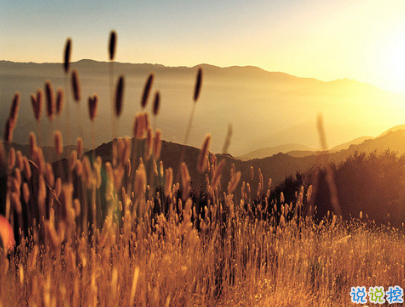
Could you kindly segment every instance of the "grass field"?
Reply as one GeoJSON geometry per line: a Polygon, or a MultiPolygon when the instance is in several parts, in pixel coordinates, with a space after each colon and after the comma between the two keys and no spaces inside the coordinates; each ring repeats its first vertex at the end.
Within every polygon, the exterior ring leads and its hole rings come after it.
{"type": "MultiPolygon", "coordinates": [[[[4,140],[0,147],[1,171],[6,181],[3,211],[3,250],[0,256],[0,306],[283,306],[350,306],[350,288],[356,286],[401,286],[404,280],[405,240],[403,231],[387,226],[378,226],[361,218],[344,221],[332,214],[319,222],[306,214],[310,201],[312,188],[298,190],[294,203],[286,204],[282,199],[270,199],[270,183],[266,186],[259,170],[252,170],[259,175],[251,179],[259,181],[259,191],[251,191],[249,182],[240,182],[241,174],[232,167],[229,183],[220,183],[225,163],[209,152],[210,135],[204,141],[199,158],[193,166],[182,163],[184,153],[179,158],[179,169],[165,168],[160,161],[161,131],[152,127],[149,115],[144,109],[149,99],[153,78],[152,74],[146,82],[141,104],[142,112],[135,115],[133,138],[118,138],[113,141],[111,161],[102,161],[91,152],[83,155],[80,138],[77,147],[63,163],[50,164],[44,160],[42,151],[33,132],[30,136],[30,157],[25,157],[8,145],[17,122],[20,97],[16,93],[6,126],[4,140]],[[196,166],[207,181],[201,194],[194,191],[188,169],[196,166]],[[4,235],[9,223],[16,231],[17,247],[4,235]]],[[[46,109],[49,120],[63,111],[63,90],[54,91],[51,82],[47,80],[44,93],[40,90],[31,96],[35,118],[40,122],[42,109],[46,109]]],[[[124,88],[124,77],[119,78],[115,89],[112,74],[112,122],[115,132],[120,113],[124,88]]],[[[65,54],[66,81],[72,75],[73,100],[81,101],[78,72],[69,75],[69,42],[65,54]]],[[[198,70],[192,110],[184,143],[187,143],[202,82],[202,71],[198,70]]],[[[69,125],[54,134],[56,158],[63,152],[62,135],[69,134],[69,125]]],[[[89,98],[89,117],[92,121],[97,115],[97,95],[89,98]]],[[[160,102],[158,93],[154,97],[151,116],[157,116],[160,102]]],[[[114,36],[110,48],[110,60],[113,68],[114,36]]],[[[65,86],[66,109],[70,103],[68,95],[70,88],[65,86]]]]}

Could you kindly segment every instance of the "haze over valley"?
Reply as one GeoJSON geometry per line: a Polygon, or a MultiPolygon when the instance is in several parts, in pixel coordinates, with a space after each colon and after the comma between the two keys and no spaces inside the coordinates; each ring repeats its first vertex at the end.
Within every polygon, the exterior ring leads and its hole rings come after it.
{"type": "MultiPolygon", "coordinates": [[[[202,64],[204,78],[201,96],[197,104],[189,145],[200,147],[205,134],[209,132],[213,135],[211,150],[218,153],[222,151],[229,124],[233,129],[229,153],[235,156],[241,156],[260,149],[289,144],[296,144],[316,150],[320,149],[318,133],[316,127],[316,115],[323,113],[328,146],[330,148],[363,136],[376,136],[389,128],[404,123],[403,115],[405,96],[380,89],[374,86],[347,79],[328,82],[321,81],[311,78],[301,78],[279,72],[269,72],[256,67],[232,67],[222,68],[210,65],[202,64]]],[[[161,108],[155,126],[162,129],[165,140],[179,143],[183,142],[188,117],[192,107],[192,97],[196,67],[166,67],[162,65],[114,63],[114,83],[120,74],[126,75],[123,111],[119,123],[119,136],[131,135],[135,112],[140,111],[140,101],[142,89],[149,73],[153,71],[156,76],[152,91],[160,90],[161,95],[161,108]]],[[[29,97],[49,79],[53,82],[54,88],[64,86],[64,77],[61,63],[19,63],[0,61],[1,122],[5,122],[12,98],[16,90],[20,92],[22,98],[20,116],[14,135],[14,142],[23,144],[28,142],[27,134],[36,126],[29,97]]],[[[110,117],[111,103],[109,87],[109,63],[89,60],[82,60],[71,65],[78,70],[82,86],[82,100],[78,105],[70,99],[70,107],[72,134],[72,144],[79,134],[80,125],[76,109],[80,108],[80,115],[83,119],[84,142],[86,147],[91,148],[87,98],[96,92],[100,99],[97,117],[95,121],[96,145],[112,140],[110,117]]],[[[42,118],[40,130],[46,131],[49,127],[64,127],[66,115],[62,115],[62,121],[56,119],[51,125],[45,115],[42,118]]],[[[42,141],[47,144],[48,138],[45,134],[42,141]]]]}

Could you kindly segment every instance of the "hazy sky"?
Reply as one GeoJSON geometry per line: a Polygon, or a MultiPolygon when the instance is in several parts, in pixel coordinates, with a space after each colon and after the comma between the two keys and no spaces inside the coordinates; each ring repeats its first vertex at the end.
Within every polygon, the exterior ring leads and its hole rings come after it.
{"type": "Polygon", "coordinates": [[[73,41],[72,61],[84,58],[107,61],[107,43],[110,30],[115,29],[118,35],[117,61],[158,63],[171,66],[192,66],[202,63],[207,63],[220,66],[245,65],[255,65],[270,71],[281,71],[304,77],[312,77],[324,80],[350,78],[376,85],[382,88],[405,92],[405,0],[262,0],[238,1],[224,0],[206,1],[160,0],[137,1],[133,0],[0,0],[0,59],[13,61],[60,62],[66,38],[71,37],[73,41]]]}

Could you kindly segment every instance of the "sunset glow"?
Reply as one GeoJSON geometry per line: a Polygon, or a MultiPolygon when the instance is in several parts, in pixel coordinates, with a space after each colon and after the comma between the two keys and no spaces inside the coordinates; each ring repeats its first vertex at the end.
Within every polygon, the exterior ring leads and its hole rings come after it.
{"type": "Polygon", "coordinates": [[[381,68],[382,70],[382,76],[384,80],[381,81],[386,83],[388,88],[394,91],[401,92],[405,92],[405,27],[395,35],[392,35],[382,47],[383,52],[381,56],[381,63],[385,66],[381,68]]]}
{"type": "Polygon", "coordinates": [[[404,63],[404,53],[405,29],[403,21],[405,6],[403,1],[390,0],[385,2],[377,1],[312,1],[304,3],[296,0],[282,1],[229,1],[199,3],[179,0],[166,2],[152,1],[119,1],[112,3],[108,1],[74,1],[68,4],[60,0],[49,3],[43,0],[32,2],[20,1],[4,2],[0,14],[0,25],[3,30],[0,46],[2,60],[33,62],[61,62],[60,51],[67,37],[72,37],[74,44],[72,61],[88,58],[105,61],[105,42],[111,29],[115,29],[119,35],[119,48],[116,61],[138,63],[157,63],[170,66],[191,66],[207,63],[223,67],[237,65],[241,66],[252,65],[271,71],[280,71],[303,77],[311,77],[326,81],[347,78],[369,83],[388,90],[405,92],[404,63]]]}

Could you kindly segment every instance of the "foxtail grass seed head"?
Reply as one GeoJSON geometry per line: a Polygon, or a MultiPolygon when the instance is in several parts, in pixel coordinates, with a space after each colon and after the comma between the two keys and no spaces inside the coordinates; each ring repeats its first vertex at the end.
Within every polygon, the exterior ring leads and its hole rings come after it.
{"type": "Polygon", "coordinates": [[[122,157],[122,161],[126,161],[130,159],[131,154],[132,150],[132,142],[131,138],[127,137],[125,137],[124,140],[125,145],[125,149],[122,157]]]}
{"type": "Polygon", "coordinates": [[[37,120],[35,121],[39,121],[40,119],[41,114],[40,113],[39,104],[37,98],[38,97],[34,94],[31,94],[30,97],[35,119],[37,120]]]}
{"type": "Polygon", "coordinates": [[[27,180],[30,180],[32,175],[31,168],[30,164],[27,158],[27,157],[24,156],[23,158],[24,170],[24,174],[27,180]]]}
{"type": "Polygon", "coordinates": [[[144,118],[143,112],[139,112],[135,115],[135,119],[133,129],[133,134],[136,139],[142,139],[146,129],[145,116],[144,118]]]}
{"type": "Polygon", "coordinates": [[[134,299],[135,301],[135,296],[138,280],[139,276],[139,272],[140,270],[138,266],[136,266],[134,272],[131,289],[130,299],[129,302],[129,306],[133,306],[135,304],[134,299]]]}
{"type": "Polygon", "coordinates": [[[55,109],[56,109],[54,93],[52,84],[48,79],[45,84],[46,103],[47,109],[47,115],[49,119],[49,120],[53,120],[54,115],[55,113],[55,109]]]}
{"type": "Polygon", "coordinates": [[[93,121],[97,114],[98,97],[97,94],[92,95],[94,96],[89,97],[88,101],[89,107],[89,112],[90,120],[93,121]]]}
{"type": "Polygon", "coordinates": [[[56,113],[59,117],[60,116],[63,110],[64,106],[64,92],[62,88],[58,88],[57,90],[56,103],[56,113]]]}
{"type": "Polygon", "coordinates": [[[12,147],[11,147],[8,154],[8,165],[9,169],[13,169],[15,165],[16,159],[15,153],[15,149],[12,147]]]}
{"type": "MultiPolygon", "coordinates": [[[[13,249],[16,243],[14,238],[13,229],[11,225],[6,217],[0,214],[0,223],[2,231],[0,234],[0,243],[3,243],[0,247],[4,248],[5,255],[9,251],[13,249]]],[[[0,260],[0,276],[2,277],[6,275],[4,274],[7,274],[9,264],[7,258],[8,257],[1,257],[0,260]]]]}
{"type": "Polygon", "coordinates": [[[200,68],[199,67],[196,79],[194,94],[194,102],[197,102],[198,99],[200,94],[202,83],[202,69],[200,68]]]}
{"type": "Polygon", "coordinates": [[[145,133],[147,129],[150,125],[149,113],[147,112],[143,112],[144,120],[144,131],[145,133]]]}
{"type": "Polygon", "coordinates": [[[45,169],[45,162],[43,154],[43,152],[42,148],[38,147],[36,147],[34,151],[34,153],[32,159],[37,166],[39,171],[41,174],[44,173],[45,169]]]}
{"type": "Polygon", "coordinates": [[[77,176],[81,176],[83,172],[83,168],[82,161],[80,160],[76,160],[75,167],[76,174],[77,176]]]}
{"type": "Polygon", "coordinates": [[[117,117],[120,116],[120,115],[122,111],[123,100],[124,92],[124,84],[125,84],[123,76],[120,76],[118,81],[117,83],[115,97],[115,113],[117,117]]]}
{"type": "Polygon", "coordinates": [[[63,141],[61,133],[58,129],[57,131],[54,132],[55,151],[58,156],[60,156],[63,152],[63,141]]]}
{"type": "Polygon", "coordinates": [[[200,173],[204,172],[206,169],[207,164],[209,147],[211,142],[211,135],[209,134],[207,134],[204,139],[202,147],[200,151],[197,166],[197,168],[200,173]]]}
{"type": "Polygon", "coordinates": [[[109,46],[109,57],[110,61],[113,61],[115,57],[116,43],[117,39],[117,35],[115,31],[111,31],[110,33],[109,46]]]}
{"type": "Polygon", "coordinates": [[[146,156],[145,158],[147,162],[153,154],[153,132],[151,127],[148,127],[147,132],[147,139],[146,143],[147,147],[146,156]]]}
{"type": "Polygon", "coordinates": [[[156,161],[157,160],[153,159],[153,167],[152,165],[153,170],[153,174],[157,177],[159,176],[157,165],[156,161]]]}
{"type": "Polygon", "coordinates": [[[62,187],[62,182],[60,177],[58,177],[55,182],[55,191],[56,197],[59,197],[61,193],[62,187]]]}
{"type": "Polygon", "coordinates": [[[36,95],[34,94],[31,95],[31,101],[36,121],[39,121],[41,117],[42,113],[43,105],[43,95],[44,97],[43,91],[42,89],[38,89],[36,95]]]}
{"type": "Polygon", "coordinates": [[[20,200],[20,195],[17,194],[19,193],[14,192],[12,193],[11,194],[11,202],[14,209],[18,214],[21,214],[22,212],[22,206],[20,200]]]}
{"type": "Polygon", "coordinates": [[[16,92],[13,98],[11,107],[10,111],[9,118],[13,120],[15,124],[17,121],[18,115],[20,103],[20,93],[18,92],[16,92]]]}
{"type": "Polygon", "coordinates": [[[159,162],[159,173],[160,177],[164,178],[163,177],[164,173],[163,161],[161,159],[159,162]]]}
{"type": "Polygon", "coordinates": [[[30,192],[29,187],[27,183],[28,182],[24,182],[22,187],[23,193],[23,198],[25,203],[28,204],[30,197],[30,192]]]}
{"type": "Polygon", "coordinates": [[[43,88],[38,88],[36,93],[38,105],[39,104],[42,112],[43,103],[44,105],[44,93],[42,89],[43,88]]]}
{"type": "Polygon", "coordinates": [[[337,219],[337,215],[333,214],[332,221],[330,226],[331,230],[336,224],[337,219]]]}
{"type": "Polygon", "coordinates": [[[6,123],[4,131],[4,142],[7,144],[11,143],[13,138],[14,126],[14,121],[10,118],[8,118],[6,122],[6,123]]]}
{"type": "Polygon", "coordinates": [[[1,168],[6,161],[4,160],[6,159],[5,156],[6,154],[4,146],[2,141],[0,139],[0,170],[1,168]]]}
{"type": "Polygon", "coordinates": [[[53,170],[51,165],[48,161],[48,163],[46,163],[46,167],[45,176],[46,181],[51,188],[53,188],[55,180],[53,170]]]}
{"type": "Polygon", "coordinates": [[[235,173],[231,179],[231,180],[228,185],[228,194],[232,194],[235,190],[236,189],[241,177],[241,172],[239,171],[235,173]]]}
{"type": "Polygon", "coordinates": [[[171,191],[173,183],[173,169],[171,168],[169,168],[165,170],[165,189],[164,194],[165,192],[165,197],[168,197],[171,193],[171,191]]]}
{"type": "Polygon", "coordinates": [[[224,159],[222,159],[217,166],[215,170],[214,177],[213,175],[212,183],[211,185],[214,190],[218,187],[218,185],[220,182],[221,176],[222,178],[222,173],[226,163],[226,160],[224,159]]]}
{"type": "Polygon", "coordinates": [[[90,161],[88,157],[84,155],[83,160],[83,179],[88,189],[92,187],[91,186],[93,178],[93,173],[91,167],[90,161]]]}
{"type": "Polygon", "coordinates": [[[106,172],[107,176],[107,179],[111,182],[113,182],[113,170],[112,166],[110,162],[106,162],[105,165],[106,172]]]}
{"type": "MultiPolygon", "coordinates": [[[[16,167],[14,170],[14,179],[16,183],[16,185],[18,188],[18,190],[21,186],[22,181],[21,174],[21,170],[16,167]]],[[[17,155],[15,153],[15,159],[17,155]]]]}
{"type": "Polygon", "coordinates": [[[155,94],[155,97],[153,105],[153,115],[156,116],[157,116],[159,111],[160,105],[160,93],[158,90],[155,94]]]}
{"type": "Polygon", "coordinates": [[[75,169],[77,160],[77,152],[76,150],[72,150],[70,155],[69,162],[69,169],[71,172],[75,169]]]}
{"type": "Polygon", "coordinates": [[[25,170],[24,169],[23,158],[22,154],[20,150],[17,150],[16,153],[16,168],[17,168],[21,171],[25,170]]]}
{"type": "Polygon", "coordinates": [[[73,202],[73,206],[77,217],[78,216],[79,216],[81,212],[81,204],[79,199],[75,198],[73,202]]]}
{"type": "Polygon", "coordinates": [[[78,71],[75,68],[72,72],[72,77],[71,77],[73,96],[75,101],[78,102],[81,100],[81,88],[78,71]]]}
{"type": "Polygon", "coordinates": [[[29,137],[29,145],[30,155],[32,159],[37,148],[36,137],[34,132],[30,132],[29,137]]]}
{"type": "Polygon", "coordinates": [[[182,198],[184,202],[188,197],[191,190],[191,179],[187,166],[185,162],[182,162],[181,165],[181,174],[183,191],[182,192],[182,198]]]}
{"type": "Polygon", "coordinates": [[[97,162],[97,159],[93,164],[94,174],[96,186],[97,189],[100,188],[102,182],[101,171],[101,163],[97,162]]]}
{"type": "MultiPolygon", "coordinates": [[[[55,253],[59,250],[61,242],[60,238],[57,233],[54,223],[53,223],[49,221],[45,221],[44,227],[45,225],[45,231],[47,235],[47,237],[51,246],[51,250],[55,253]]],[[[46,302],[45,305],[47,305],[46,302]]]]}
{"type": "Polygon", "coordinates": [[[160,158],[162,145],[162,137],[161,135],[162,133],[160,129],[156,129],[155,134],[153,148],[153,155],[157,160],[160,158]]]}
{"type": "Polygon", "coordinates": [[[64,62],[63,66],[65,74],[67,74],[69,71],[70,66],[71,50],[72,43],[71,38],[68,38],[65,45],[64,56],[64,62]]]}
{"type": "Polygon", "coordinates": [[[148,77],[147,81],[145,84],[142,97],[141,104],[142,109],[146,107],[150,93],[151,88],[153,83],[154,78],[154,74],[152,72],[148,77]]]}
{"type": "Polygon", "coordinates": [[[313,188],[311,184],[308,188],[307,193],[307,202],[310,202],[312,195],[313,188]]]}
{"type": "Polygon", "coordinates": [[[136,171],[135,176],[135,184],[134,191],[137,199],[138,198],[142,198],[144,194],[145,196],[146,190],[147,181],[145,168],[142,162],[141,161],[140,165],[136,171]]]}
{"type": "Polygon", "coordinates": [[[254,170],[253,166],[251,166],[250,171],[250,179],[253,180],[254,176],[254,170]]]}
{"type": "Polygon", "coordinates": [[[45,205],[46,193],[46,184],[44,179],[42,175],[39,176],[38,189],[38,205],[41,210],[42,213],[45,205]]]}

